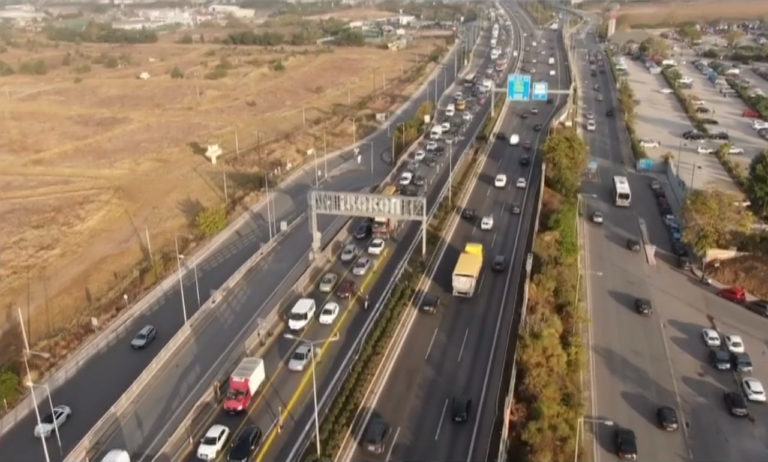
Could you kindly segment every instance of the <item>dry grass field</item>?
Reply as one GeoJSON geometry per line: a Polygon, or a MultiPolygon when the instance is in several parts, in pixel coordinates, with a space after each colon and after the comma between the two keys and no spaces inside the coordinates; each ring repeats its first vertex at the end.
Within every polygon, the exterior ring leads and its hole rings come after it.
{"type": "Polygon", "coordinates": [[[762,1],[720,1],[700,2],[667,2],[634,4],[630,3],[622,3],[618,13],[617,25],[625,27],[640,25],[673,24],[688,21],[710,22],[720,20],[740,20],[768,18],[768,2],[762,1]]]}
{"type": "Polygon", "coordinates": [[[399,77],[424,59],[442,40],[417,40],[408,49],[396,52],[370,48],[291,48],[225,47],[211,44],[177,45],[178,36],[165,36],[153,45],[51,44],[39,39],[33,47],[11,49],[0,58],[16,68],[23,61],[44,60],[48,68],[47,75],[14,75],[0,78],[0,262],[0,331],[15,322],[15,307],[28,308],[30,335],[36,341],[74,322],[75,316],[104,295],[141,260],[145,229],[150,233],[153,250],[171,247],[176,232],[188,232],[190,220],[189,204],[207,205],[222,203],[222,168],[252,171],[257,167],[256,154],[247,148],[255,144],[257,131],[261,136],[265,166],[284,169],[302,163],[308,149],[322,147],[322,133],[326,132],[329,152],[353,142],[352,124],[340,113],[376,89],[380,95],[367,108],[356,110],[358,140],[374,127],[361,123],[373,113],[394,109],[414,90],[418,83],[397,83],[399,77]],[[199,153],[199,147],[218,142],[226,152],[234,149],[237,131],[241,157],[229,154],[215,168],[199,153]],[[229,69],[226,78],[207,80],[205,75],[222,63],[229,69]],[[170,78],[175,65],[184,72],[184,79],[170,78]],[[119,66],[109,69],[103,63],[117,59],[119,66]],[[274,70],[276,60],[282,60],[285,70],[274,70]],[[147,81],[136,78],[142,72],[150,73],[147,81]]]}

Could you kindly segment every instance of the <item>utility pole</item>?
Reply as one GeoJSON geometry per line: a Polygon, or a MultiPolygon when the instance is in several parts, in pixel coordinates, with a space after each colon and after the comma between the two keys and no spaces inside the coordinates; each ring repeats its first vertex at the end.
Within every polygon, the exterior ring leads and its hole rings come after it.
{"type": "Polygon", "coordinates": [[[239,157],[239,144],[238,131],[236,128],[235,132],[235,136],[236,152],[236,157],[240,158],[239,157]]]}

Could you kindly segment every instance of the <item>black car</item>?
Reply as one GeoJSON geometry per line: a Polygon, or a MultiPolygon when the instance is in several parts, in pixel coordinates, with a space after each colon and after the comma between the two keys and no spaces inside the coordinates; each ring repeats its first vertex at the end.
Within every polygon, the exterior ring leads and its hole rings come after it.
{"type": "Polygon", "coordinates": [[[639,313],[645,315],[651,315],[653,311],[652,305],[650,300],[642,298],[637,298],[635,301],[635,310],[639,313]]]}
{"type": "Polygon", "coordinates": [[[715,369],[722,370],[731,370],[731,360],[730,355],[728,351],[717,348],[714,348],[709,351],[709,362],[715,369]]]}
{"type": "Polygon", "coordinates": [[[613,109],[609,109],[606,113],[606,116],[609,117],[613,117],[614,115],[615,114],[613,109]]]}
{"type": "Polygon", "coordinates": [[[555,103],[553,98],[548,98],[546,102],[546,103],[550,105],[555,103]]]}
{"type": "Polygon", "coordinates": [[[400,188],[399,193],[404,196],[411,197],[415,197],[419,196],[419,189],[417,186],[413,185],[405,185],[400,188]]]}
{"type": "Polygon", "coordinates": [[[620,459],[636,460],[638,455],[636,437],[633,431],[628,429],[620,428],[614,432],[614,440],[617,454],[620,459]]]}
{"type": "Polygon", "coordinates": [[[521,208],[519,205],[515,204],[513,204],[511,208],[511,213],[517,215],[521,213],[521,208]]]}
{"type": "Polygon", "coordinates": [[[363,439],[363,446],[366,451],[375,454],[381,454],[385,452],[386,448],[386,440],[390,432],[390,426],[385,422],[379,418],[371,417],[366,428],[363,439]]]}
{"type": "Polygon", "coordinates": [[[732,353],[730,358],[731,362],[731,366],[733,370],[744,373],[750,373],[753,369],[753,365],[750,356],[746,353],[732,353]]]}
{"type": "Polygon", "coordinates": [[[534,125],[533,129],[538,132],[542,130],[543,126],[542,124],[537,124],[535,125],[534,125]]]}
{"type": "Polygon", "coordinates": [[[247,462],[249,459],[252,453],[258,449],[262,440],[262,431],[256,426],[249,426],[244,428],[233,443],[227,456],[227,460],[230,462],[247,462]]]}
{"type": "Polygon", "coordinates": [[[418,174],[413,177],[412,182],[414,185],[418,186],[422,186],[424,185],[426,180],[424,176],[420,174],[418,174]]]}
{"type": "Polygon", "coordinates": [[[521,114],[521,116],[523,119],[527,119],[529,116],[530,115],[526,112],[525,112],[521,114]]]}
{"type": "Polygon", "coordinates": [[[356,228],[354,235],[355,239],[361,240],[369,238],[371,234],[372,230],[372,223],[362,223],[356,228]]]}
{"type": "Polygon", "coordinates": [[[473,220],[476,218],[476,214],[474,209],[466,208],[462,210],[462,215],[461,213],[462,218],[469,220],[473,220]]]}
{"type": "Polygon", "coordinates": [[[454,422],[459,423],[464,423],[468,421],[470,416],[472,402],[471,398],[464,396],[458,396],[453,398],[452,402],[452,406],[451,417],[454,422]]]}
{"type": "Polygon", "coordinates": [[[747,404],[746,400],[742,394],[737,392],[725,391],[723,398],[728,410],[731,415],[738,417],[748,417],[750,413],[747,404]]]}
{"type": "Polygon", "coordinates": [[[425,165],[429,167],[433,167],[436,166],[437,162],[437,159],[433,156],[429,156],[425,158],[424,163],[425,165]]]}
{"type": "Polygon", "coordinates": [[[678,256],[677,259],[677,265],[679,269],[685,270],[689,270],[691,269],[691,265],[690,260],[687,256],[678,256]]]}
{"type": "Polygon", "coordinates": [[[672,243],[672,249],[675,256],[680,257],[686,257],[688,256],[688,252],[685,246],[682,242],[676,241],[672,243]]]}
{"type": "Polygon", "coordinates": [[[631,238],[627,238],[626,245],[627,249],[633,252],[640,252],[641,248],[640,242],[635,239],[631,238]]]}
{"type": "Polygon", "coordinates": [[[519,160],[519,165],[522,166],[526,166],[530,165],[530,157],[527,155],[522,155],[519,160]]]}
{"type": "Polygon", "coordinates": [[[683,133],[683,138],[687,140],[693,140],[695,141],[700,140],[704,140],[706,136],[702,133],[698,131],[694,130],[690,130],[683,133]]]}
{"type": "Polygon", "coordinates": [[[726,141],[730,139],[728,132],[720,131],[719,132],[711,133],[710,135],[710,139],[715,140],[721,140],[726,141]]]}
{"type": "Polygon", "coordinates": [[[756,300],[747,303],[744,305],[747,309],[760,315],[768,318],[768,300],[756,300]]]}
{"type": "Polygon", "coordinates": [[[492,270],[495,272],[502,272],[504,271],[506,266],[505,257],[502,255],[497,255],[493,257],[492,266],[492,270]]]}
{"type": "Polygon", "coordinates": [[[431,314],[435,314],[439,308],[440,302],[440,298],[436,296],[429,294],[425,294],[420,307],[420,310],[426,313],[431,314]]]}
{"type": "Polygon", "coordinates": [[[666,406],[662,406],[657,409],[656,415],[658,423],[661,428],[668,431],[675,431],[679,428],[679,424],[678,417],[676,411],[672,407],[666,406]]]}
{"type": "Polygon", "coordinates": [[[434,154],[440,156],[438,155],[442,155],[445,151],[445,147],[441,145],[438,145],[433,151],[434,154]]]}

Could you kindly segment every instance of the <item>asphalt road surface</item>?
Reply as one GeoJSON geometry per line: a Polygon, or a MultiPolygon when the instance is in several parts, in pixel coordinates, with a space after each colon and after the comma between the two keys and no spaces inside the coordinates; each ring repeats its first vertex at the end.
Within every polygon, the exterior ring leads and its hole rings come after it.
{"type": "MultiPolygon", "coordinates": [[[[226,425],[235,435],[247,424],[256,424],[267,434],[273,429],[281,410],[289,409],[289,417],[284,423],[283,431],[263,453],[258,454],[259,460],[284,460],[295,440],[290,437],[293,428],[302,429],[296,423],[301,421],[311,398],[311,373],[309,367],[303,372],[289,372],[286,367],[290,356],[302,341],[317,342],[323,350],[317,367],[318,393],[322,393],[343,360],[339,352],[348,350],[361,332],[370,312],[363,309],[364,297],[368,295],[371,308],[378,301],[398,264],[404,257],[409,243],[415,236],[419,224],[410,224],[396,243],[388,243],[385,255],[370,257],[376,262],[375,267],[364,276],[351,276],[351,265],[336,261],[329,271],[339,275],[341,279],[355,280],[360,295],[349,300],[341,300],[334,294],[321,294],[316,289],[309,296],[315,299],[320,307],[329,301],[338,302],[342,309],[335,324],[331,326],[324,326],[315,322],[303,332],[301,341],[284,337],[279,339],[264,357],[269,383],[247,413],[238,415],[228,415],[220,409],[213,409],[201,417],[195,417],[195,421],[204,431],[214,424],[226,425]],[[324,342],[337,332],[339,341],[324,342]]],[[[447,180],[450,150],[446,149],[436,166],[430,167],[420,162],[417,173],[427,178],[428,206],[433,203],[442,185],[447,180]]],[[[156,460],[160,461],[196,461],[197,440],[194,444],[190,446],[186,441],[172,442],[156,460]]],[[[473,133],[482,121],[482,111],[488,111],[489,101],[483,108],[477,108],[477,115],[467,127],[465,133],[473,133]]],[[[453,155],[456,159],[472,140],[467,136],[454,147],[453,155]]],[[[357,242],[361,254],[365,256],[369,240],[362,240],[357,242]]],[[[453,90],[441,98],[441,108],[452,98],[453,90]]],[[[143,413],[152,413],[154,400],[149,400],[143,413]]],[[[488,52],[487,46],[479,45],[479,52],[488,52]]],[[[150,447],[147,452],[153,453],[160,448],[150,447]]],[[[475,66],[481,66],[485,60],[478,61],[475,66]]],[[[222,454],[219,460],[224,460],[227,454],[222,454]]]]}
{"type": "MultiPolygon", "coordinates": [[[[246,282],[217,309],[218,316],[201,324],[185,350],[179,352],[178,376],[158,384],[157,396],[151,391],[147,391],[150,400],[157,398],[151,415],[136,417],[139,423],[132,424],[139,433],[152,437],[166,424],[157,417],[166,417],[186,394],[204,380],[212,364],[225,353],[244,326],[252,326],[259,316],[265,316],[273,306],[269,303],[286,291],[307,265],[306,255],[310,247],[310,237],[306,226],[298,225],[278,247],[254,269],[246,282]]],[[[142,325],[153,324],[159,331],[158,339],[145,351],[136,353],[128,345],[134,330],[128,330],[125,336],[117,337],[112,347],[94,357],[71,379],[53,392],[53,405],[64,404],[72,407],[74,418],[61,428],[62,447],[64,456],[71,450],[134,381],[183,323],[180,291],[174,287],[135,322],[137,331],[142,325]]],[[[269,239],[266,210],[259,210],[215,250],[197,261],[198,284],[204,301],[269,239]]],[[[351,151],[328,161],[329,176],[322,189],[345,191],[358,191],[382,181],[392,169],[383,159],[391,148],[390,138],[385,129],[371,138],[371,144],[361,146],[362,165],[358,167],[351,151]]],[[[43,460],[42,449],[32,434],[36,421],[34,413],[30,413],[27,417],[0,438],[0,460],[43,460]]],[[[314,185],[314,171],[308,170],[289,183],[275,188],[275,208],[277,220],[290,222],[307,210],[307,193],[314,185]]],[[[438,72],[437,78],[406,104],[408,108],[391,121],[392,127],[409,118],[436,88],[442,94],[444,82],[453,83],[438,72]]],[[[189,317],[198,310],[195,281],[190,271],[184,281],[184,296],[189,317]]],[[[326,239],[340,229],[344,219],[325,216],[318,219],[318,226],[326,239]]],[[[64,459],[58,449],[49,443],[52,462],[64,459]]],[[[447,76],[455,76],[454,59],[448,59],[447,76]]],[[[124,436],[113,442],[118,447],[124,436]]]]}
{"type": "MultiPolygon", "coordinates": [[[[690,273],[676,268],[675,260],[670,254],[670,238],[659,214],[650,187],[650,178],[625,169],[631,158],[630,146],[619,143],[620,118],[604,117],[608,105],[618,107],[610,76],[599,74],[594,80],[604,88],[605,100],[602,104],[587,98],[587,109],[595,113],[597,131],[585,134],[593,156],[599,163],[599,174],[583,181],[582,211],[584,216],[586,267],[591,345],[590,370],[591,408],[585,417],[587,444],[595,456],[585,455],[579,460],[611,461],[616,459],[612,434],[618,425],[632,429],[637,435],[640,460],[688,461],[764,460],[768,455],[768,409],[763,405],[749,405],[755,421],[729,417],[722,398],[724,390],[739,391],[733,373],[717,371],[707,364],[707,349],[701,339],[701,329],[714,326],[724,334],[741,334],[756,366],[753,375],[768,384],[768,368],[758,359],[766,356],[768,321],[735,305],[716,297],[713,290],[700,284],[690,273]],[[633,254],[626,249],[626,238],[641,239],[640,219],[644,222],[650,242],[657,246],[656,264],[651,267],[643,253],[633,254]],[[614,208],[611,187],[613,175],[628,175],[632,193],[632,207],[614,208]],[[655,412],[660,405],[672,406],[681,414],[683,428],[676,432],[664,432],[656,424],[655,412]],[[637,297],[650,299],[655,310],[651,317],[642,317],[634,311],[634,302],[637,297]],[[588,222],[591,213],[600,210],[606,221],[601,227],[588,222]]],[[[587,46],[595,48],[592,36],[588,36],[587,46]]],[[[588,76],[588,69],[582,69],[581,74],[588,76]]]]}
{"type": "MultiPolygon", "coordinates": [[[[520,167],[519,158],[523,151],[522,147],[510,147],[506,137],[495,142],[467,204],[480,217],[493,214],[495,223],[493,231],[481,231],[478,221],[462,220],[457,226],[439,263],[433,280],[427,289],[430,294],[440,297],[441,305],[436,315],[419,315],[414,323],[397,361],[381,395],[374,404],[373,415],[386,421],[393,428],[385,460],[487,460],[498,448],[489,448],[506,340],[504,336],[514,315],[516,288],[524,263],[519,237],[524,236],[532,218],[534,190],[516,189],[515,182],[520,177],[528,178],[529,185],[538,185],[540,168],[538,160],[530,167],[520,167]],[[459,254],[467,242],[480,242],[484,248],[485,266],[477,292],[472,299],[452,297],[451,276],[459,254]],[[455,396],[469,396],[473,401],[472,415],[466,425],[452,423],[450,400],[455,396]],[[490,262],[496,254],[504,255],[508,264],[507,273],[497,274],[490,271],[490,262]],[[506,188],[495,188],[492,184],[497,173],[505,173],[509,179],[506,188]],[[523,207],[522,215],[514,215],[511,211],[513,204],[523,207]]],[[[534,132],[533,124],[545,124],[565,100],[564,96],[558,104],[532,103],[511,106],[502,124],[501,134],[516,133],[536,146],[545,138],[545,132],[534,132]],[[522,120],[519,113],[534,107],[539,108],[539,114],[522,120]]],[[[547,40],[546,47],[556,43],[557,77],[549,77],[550,89],[567,88],[567,69],[564,63],[564,51],[555,32],[545,31],[538,37],[547,40]]],[[[370,457],[359,448],[351,460],[364,460],[370,457]]],[[[539,64],[537,74],[546,73],[546,65],[539,64]]],[[[526,63],[532,54],[523,53],[526,63]]],[[[530,48],[538,54],[541,48],[530,48]]]]}

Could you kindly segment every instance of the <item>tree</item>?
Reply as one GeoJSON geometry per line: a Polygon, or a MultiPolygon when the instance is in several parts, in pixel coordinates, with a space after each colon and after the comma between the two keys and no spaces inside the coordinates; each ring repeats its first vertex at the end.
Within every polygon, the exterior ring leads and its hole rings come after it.
{"type": "Polygon", "coordinates": [[[686,24],[678,29],[678,35],[682,38],[689,43],[691,43],[701,39],[703,35],[700,29],[698,29],[695,25],[691,24],[686,24]]]}
{"type": "Polygon", "coordinates": [[[740,201],[737,195],[728,192],[716,190],[693,190],[688,195],[683,211],[687,225],[684,230],[683,235],[684,239],[691,244],[696,252],[702,255],[709,249],[729,246],[732,234],[736,232],[745,233],[749,231],[754,221],[754,217],[747,208],[738,205],[740,201]]]}
{"type": "Polygon", "coordinates": [[[172,70],[170,74],[171,78],[174,79],[182,79],[184,78],[184,74],[178,66],[175,66],[172,70]]]}
{"type": "Polygon", "coordinates": [[[217,234],[226,228],[227,224],[227,213],[225,207],[222,206],[206,207],[198,213],[195,218],[195,224],[198,232],[205,237],[211,237],[217,234]]]}
{"type": "Polygon", "coordinates": [[[664,57],[668,56],[668,47],[666,41],[655,37],[651,37],[644,40],[639,44],[638,50],[643,54],[664,57]]]}
{"type": "Polygon", "coordinates": [[[574,197],[578,192],[581,181],[581,176],[587,165],[587,145],[576,133],[570,132],[559,133],[549,136],[543,144],[541,150],[546,167],[546,181],[548,186],[560,194],[567,197],[574,197]]]}
{"type": "Polygon", "coordinates": [[[733,48],[739,39],[743,37],[744,33],[741,29],[733,29],[724,34],[725,39],[729,48],[733,48]]]}
{"type": "Polygon", "coordinates": [[[749,167],[749,175],[747,180],[746,189],[751,203],[755,210],[759,211],[761,216],[764,216],[768,210],[768,150],[764,150],[754,158],[749,167]]]}

